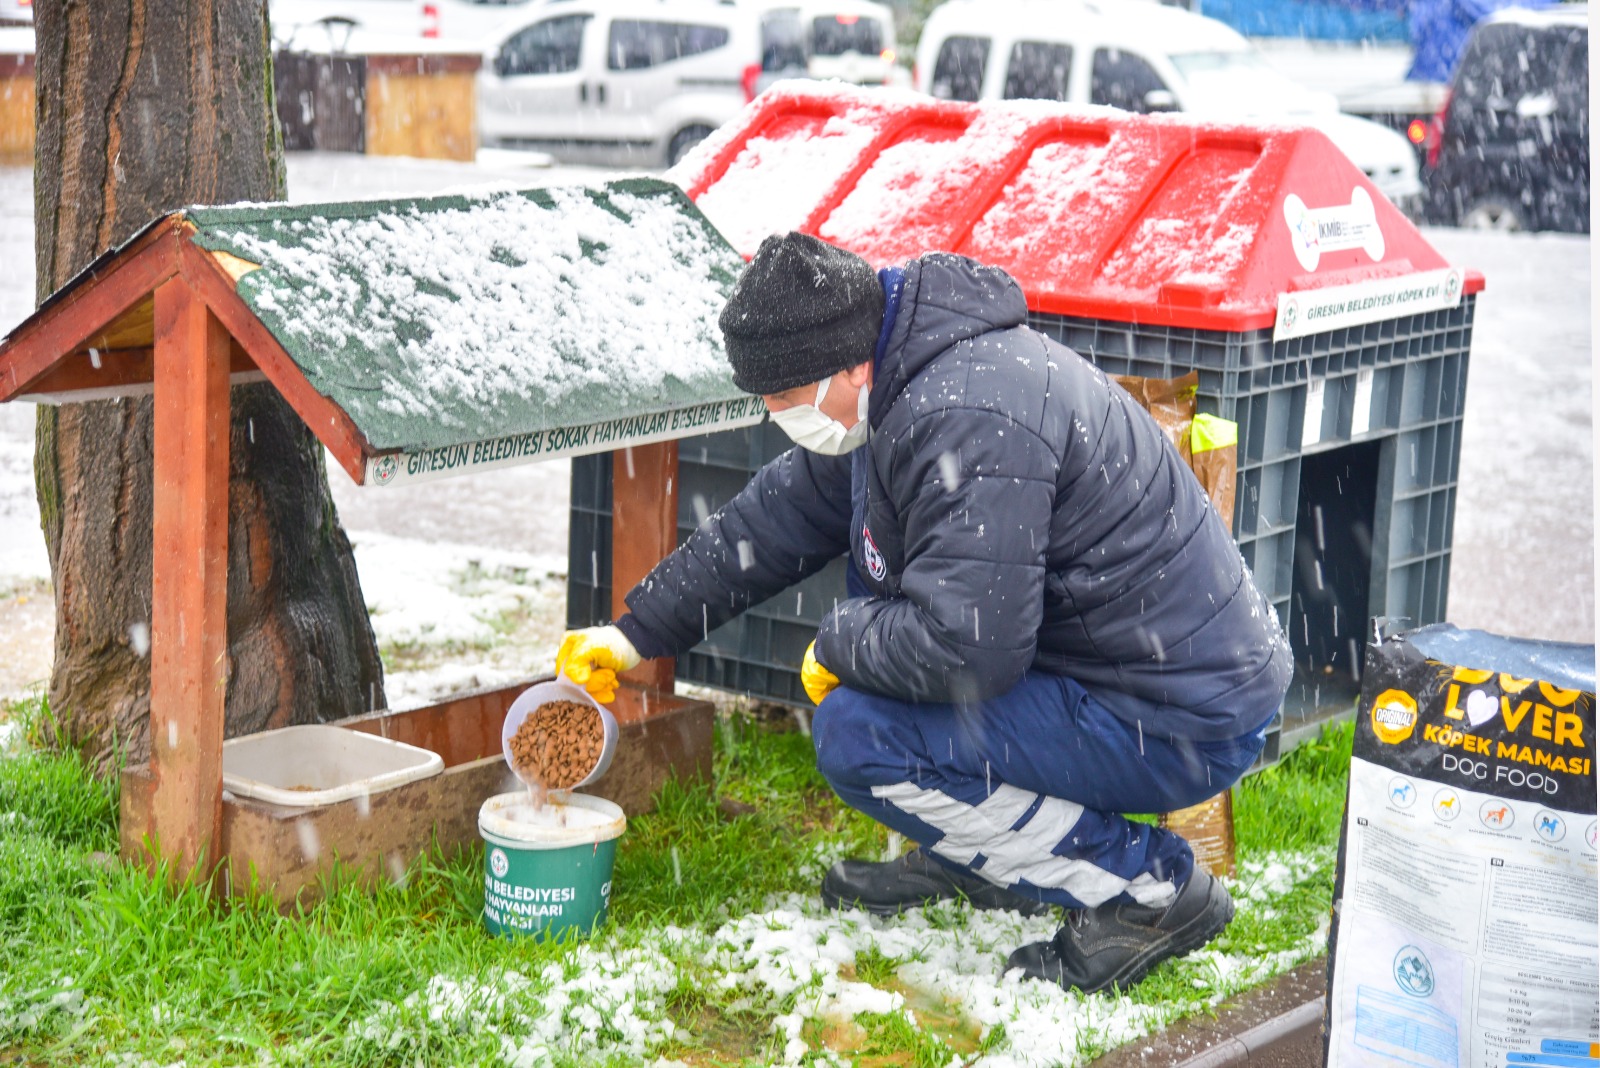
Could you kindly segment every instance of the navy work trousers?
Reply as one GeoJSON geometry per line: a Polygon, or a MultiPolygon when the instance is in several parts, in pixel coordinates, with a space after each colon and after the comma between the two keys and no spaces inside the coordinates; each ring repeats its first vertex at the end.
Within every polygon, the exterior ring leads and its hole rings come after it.
{"type": "Polygon", "coordinates": [[[1187,842],[1172,832],[1126,819],[1121,813],[1160,813],[1196,804],[1235,783],[1264,746],[1266,725],[1230,741],[1196,743],[1152,738],[1114,716],[1074,679],[1031,671],[1008,693],[975,705],[913,704],[840,686],[825,699],[814,714],[813,733],[819,768],[843,801],[925,847],[936,858],[1035,899],[1072,908],[1123,900],[1158,906],[1168,904],[1189,879],[1195,861],[1187,842]]]}

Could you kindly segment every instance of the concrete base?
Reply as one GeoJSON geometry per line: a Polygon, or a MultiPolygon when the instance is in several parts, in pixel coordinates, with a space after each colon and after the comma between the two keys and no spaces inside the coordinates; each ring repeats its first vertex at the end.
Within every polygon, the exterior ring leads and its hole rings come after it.
{"type": "MultiPolygon", "coordinates": [[[[510,688],[467,695],[435,706],[403,712],[381,712],[340,721],[334,725],[387,737],[440,753],[446,768],[441,774],[363,798],[312,808],[290,808],[223,793],[220,890],[229,895],[254,885],[275,895],[281,904],[314,899],[319,879],[332,873],[337,864],[368,886],[382,878],[399,879],[413,859],[430,848],[449,854],[479,842],[476,813],[488,796],[521,788],[503,761],[500,736],[505,713],[515,697],[539,678],[510,688]]],[[[710,779],[716,714],[710,703],[663,694],[625,683],[612,709],[621,729],[613,762],[605,777],[583,791],[613,800],[631,816],[649,810],[654,795],[670,777],[710,779]]],[[[124,860],[146,863],[152,779],[147,765],[123,771],[121,798],[121,850],[124,860]]]]}

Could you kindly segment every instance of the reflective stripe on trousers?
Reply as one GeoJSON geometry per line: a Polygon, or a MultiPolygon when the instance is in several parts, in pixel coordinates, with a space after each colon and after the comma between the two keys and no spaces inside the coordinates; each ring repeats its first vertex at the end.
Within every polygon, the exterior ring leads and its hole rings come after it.
{"type": "Polygon", "coordinates": [[[1168,811],[1196,803],[1230,786],[1251,764],[1265,742],[1261,731],[1224,742],[1194,743],[1148,737],[1110,714],[1072,679],[1030,671],[1009,693],[976,705],[912,704],[841,687],[819,706],[812,727],[819,768],[845,802],[928,848],[932,856],[1034,898],[1069,907],[1090,907],[1115,900],[1162,906],[1186,883],[1195,862],[1186,841],[1170,831],[1128,820],[1119,813],[1168,811]]]}

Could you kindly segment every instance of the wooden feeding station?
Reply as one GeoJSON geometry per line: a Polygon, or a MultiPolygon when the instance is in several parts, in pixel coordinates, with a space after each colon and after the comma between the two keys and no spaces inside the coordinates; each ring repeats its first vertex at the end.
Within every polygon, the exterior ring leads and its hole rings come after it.
{"type": "MultiPolygon", "coordinates": [[[[352,479],[375,490],[413,481],[580,454],[613,452],[615,527],[611,556],[617,591],[626,591],[675,545],[677,437],[757,422],[764,409],[732,385],[715,320],[744,263],[676,186],[640,178],[596,186],[358,203],[190,208],[161,217],[70,281],[0,343],[0,401],[66,402],[153,393],[155,482],[149,763],[123,772],[122,852],[139,859],[151,841],[184,872],[217,856],[234,885],[249,885],[251,869],[288,900],[338,861],[380,877],[435,840],[446,848],[476,840],[476,808],[506,783],[499,728],[519,685],[406,712],[379,712],[335,724],[428,748],[443,757],[442,773],[380,793],[315,809],[281,807],[226,793],[223,784],[230,384],[265,380],[284,397],[352,479]]],[[[624,730],[616,761],[594,791],[638,812],[669,774],[708,774],[714,723],[709,704],[673,697],[673,661],[662,659],[632,671],[613,708],[624,730]]]]}

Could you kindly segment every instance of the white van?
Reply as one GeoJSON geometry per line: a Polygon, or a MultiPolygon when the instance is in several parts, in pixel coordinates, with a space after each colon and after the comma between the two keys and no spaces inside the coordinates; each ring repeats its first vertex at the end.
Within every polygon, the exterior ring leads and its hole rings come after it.
{"type": "Polygon", "coordinates": [[[1178,110],[1231,121],[1266,116],[1299,122],[1323,131],[1397,206],[1416,211],[1422,191],[1414,152],[1401,134],[1379,124],[1339,112],[1333,96],[1306,90],[1272,68],[1246,39],[1221,22],[1147,0],[949,0],[934,10],[925,24],[917,56],[916,87],[933,96],[956,100],[1043,99],[1111,106],[1142,113],[1178,110]]]}
{"type": "Polygon", "coordinates": [[[719,125],[733,117],[755,95],[763,67],[760,12],[752,7],[705,0],[559,0],[528,9],[525,17],[501,29],[486,50],[478,85],[478,119],[481,142],[518,144],[543,149],[570,161],[649,166],[670,166],[719,125]]]}
{"type": "Polygon", "coordinates": [[[768,72],[799,67],[794,73],[820,79],[834,79],[860,85],[894,84],[901,69],[896,64],[896,42],[892,10],[887,5],[869,0],[801,0],[756,0],[756,6],[763,9],[763,36],[767,48],[787,48],[784,64],[768,63],[768,72]]]}

